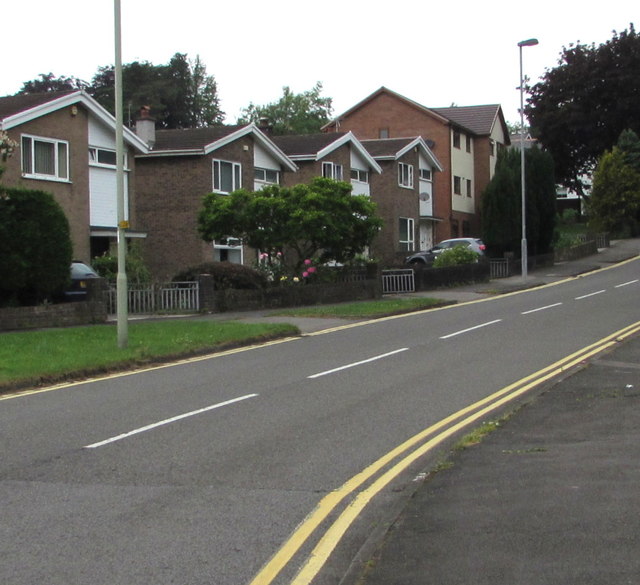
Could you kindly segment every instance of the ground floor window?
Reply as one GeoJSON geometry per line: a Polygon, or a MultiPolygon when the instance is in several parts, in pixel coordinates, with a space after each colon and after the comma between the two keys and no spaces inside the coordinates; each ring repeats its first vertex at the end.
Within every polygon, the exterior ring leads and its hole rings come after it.
{"type": "Polygon", "coordinates": [[[413,251],[415,246],[414,233],[414,218],[399,218],[399,245],[401,251],[413,251]]]}
{"type": "Polygon", "coordinates": [[[243,255],[242,242],[239,238],[227,237],[213,242],[214,253],[213,257],[214,261],[221,262],[228,262],[242,264],[243,262],[243,255]]]}

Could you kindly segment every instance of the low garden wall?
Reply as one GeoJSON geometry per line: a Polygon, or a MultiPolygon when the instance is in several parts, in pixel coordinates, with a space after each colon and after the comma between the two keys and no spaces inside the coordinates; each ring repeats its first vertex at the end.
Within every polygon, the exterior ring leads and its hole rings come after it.
{"type": "Polygon", "coordinates": [[[490,267],[489,262],[478,262],[476,263],[438,268],[427,266],[413,265],[415,286],[416,291],[427,290],[464,284],[483,282],[488,282],[490,278],[490,267]]]}
{"type": "Polygon", "coordinates": [[[307,284],[294,284],[270,288],[262,290],[248,290],[234,289],[214,290],[213,277],[200,278],[200,310],[212,312],[243,311],[249,310],[270,309],[374,299],[382,297],[380,278],[351,282],[307,284]]]}

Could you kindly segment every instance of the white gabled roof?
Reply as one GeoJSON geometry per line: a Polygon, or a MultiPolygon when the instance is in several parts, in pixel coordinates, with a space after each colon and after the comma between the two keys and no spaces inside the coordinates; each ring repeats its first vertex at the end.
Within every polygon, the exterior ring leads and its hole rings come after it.
{"type": "MultiPolygon", "coordinates": [[[[59,110],[77,104],[82,104],[91,114],[115,133],[116,119],[94,99],[82,90],[79,90],[55,97],[33,106],[15,112],[2,119],[1,124],[2,129],[8,130],[59,110]]],[[[149,150],[147,144],[128,128],[123,127],[124,141],[141,152],[145,153],[149,150]]]]}

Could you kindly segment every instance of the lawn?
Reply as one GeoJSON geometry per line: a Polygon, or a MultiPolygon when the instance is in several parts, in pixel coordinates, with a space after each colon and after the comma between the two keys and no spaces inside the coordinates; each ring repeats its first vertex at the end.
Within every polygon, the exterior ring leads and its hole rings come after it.
{"type": "Polygon", "coordinates": [[[40,382],[49,382],[114,370],[174,357],[190,355],[300,333],[296,327],[286,324],[250,324],[231,322],[182,320],[178,321],[159,321],[129,324],[128,347],[124,349],[117,348],[117,332],[114,326],[103,325],[34,331],[4,333],[0,335],[0,388],[18,383],[33,384],[40,382]]]}

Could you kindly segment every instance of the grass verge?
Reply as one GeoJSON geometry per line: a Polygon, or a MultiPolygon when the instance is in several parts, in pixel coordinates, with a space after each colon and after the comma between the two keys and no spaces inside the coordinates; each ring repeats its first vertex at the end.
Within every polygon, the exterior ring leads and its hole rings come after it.
{"type": "Polygon", "coordinates": [[[316,306],[281,310],[270,314],[273,315],[299,317],[338,318],[350,318],[354,319],[371,318],[377,318],[390,315],[411,312],[443,306],[451,303],[443,300],[424,297],[418,298],[387,298],[379,300],[316,306]]]}
{"type": "Polygon", "coordinates": [[[117,348],[117,332],[115,327],[103,325],[34,331],[3,333],[0,345],[0,389],[54,382],[112,371],[174,358],[198,354],[300,333],[296,326],[285,324],[251,324],[230,322],[184,321],[157,321],[129,324],[128,347],[124,349],[117,348]]]}

